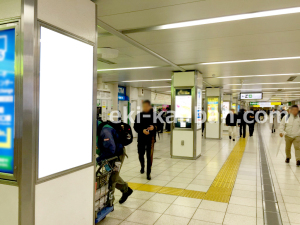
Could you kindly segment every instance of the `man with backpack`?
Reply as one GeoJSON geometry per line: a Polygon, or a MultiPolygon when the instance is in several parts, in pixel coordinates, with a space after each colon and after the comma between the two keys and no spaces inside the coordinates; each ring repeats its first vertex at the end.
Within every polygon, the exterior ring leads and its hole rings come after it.
{"type": "Polygon", "coordinates": [[[293,105],[289,111],[289,114],[283,117],[279,127],[279,133],[282,138],[285,134],[286,148],[286,163],[289,163],[291,158],[291,147],[293,143],[295,149],[296,165],[300,167],[300,119],[298,114],[299,110],[298,106],[297,105],[293,105]]]}
{"type": "MultiPolygon", "coordinates": [[[[101,161],[118,156],[122,166],[126,155],[126,151],[124,146],[127,142],[123,140],[124,126],[120,123],[104,122],[98,121],[97,134],[97,153],[99,156],[96,161],[101,165],[101,161]]],[[[128,188],[128,183],[123,180],[119,175],[121,167],[118,171],[112,172],[110,179],[110,183],[112,187],[112,192],[113,194],[116,188],[122,192],[122,196],[119,201],[120,204],[124,203],[127,199],[134,191],[129,187],[128,188]]]]}
{"type": "Polygon", "coordinates": [[[147,179],[151,181],[151,171],[153,159],[154,144],[156,141],[156,136],[157,126],[158,124],[156,115],[151,106],[151,102],[149,100],[145,100],[144,102],[143,100],[143,112],[142,112],[136,116],[134,125],[134,129],[138,134],[138,149],[139,159],[141,166],[140,174],[141,173],[142,175],[145,171],[145,161],[144,156],[146,152],[147,154],[147,179]]]}

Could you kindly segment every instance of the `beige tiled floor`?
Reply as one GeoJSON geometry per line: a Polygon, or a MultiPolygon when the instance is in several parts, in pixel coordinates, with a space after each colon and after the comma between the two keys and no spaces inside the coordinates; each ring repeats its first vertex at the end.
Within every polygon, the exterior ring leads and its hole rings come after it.
{"type": "MultiPolygon", "coordinates": [[[[113,224],[131,225],[139,224],[186,225],[218,225],[222,224],[229,225],[263,225],[263,217],[260,174],[257,129],[254,136],[248,139],[245,151],[229,203],[223,203],[156,193],[139,191],[136,190],[124,204],[115,203],[115,212],[110,213],[99,225],[113,224]]],[[[151,181],[146,180],[146,176],[139,173],[140,169],[135,142],[126,149],[129,156],[125,161],[121,174],[124,180],[134,183],[147,184],[201,191],[206,192],[212,183],[236,143],[229,140],[225,133],[223,140],[207,140],[203,139],[202,154],[200,158],[194,161],[190,160],[170,159],[170,134],[164,133],[155,145],[153,170],[151,181]]],[[[275,188],[284,225],[293,225],[300,224],[300,168],[296,168],[294,158],[289,166],[285,164],[284,146],[282,146],[278,157],[276,157],[278,134],[271,134],[267,124],[262,129],[262,133],[265,143],[275,188]]],[[[116,190],[116,200],[122,195],[116,190]]]]}

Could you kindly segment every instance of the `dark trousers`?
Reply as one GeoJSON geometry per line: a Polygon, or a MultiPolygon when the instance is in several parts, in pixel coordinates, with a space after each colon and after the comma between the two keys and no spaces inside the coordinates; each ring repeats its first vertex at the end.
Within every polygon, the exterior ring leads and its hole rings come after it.
{"type": "Polygon", "coordinates": [[[255,125],[253,122],[252,124],[248,124],[249,128],[249,135],[252,136],[253,136],[254,129],[254,125],[255,125]]]}
{"type": "Polygon", "coordinates": [[[240,138],[243,134],[243,138],[245,138],[246,134],[246,124],[240,124],[240,138]]]}
{"type": "Polygon", "coordinates": [[[138,142],[138,149],[139,159],[141,166],[142,169],[146,168],[145,167],[145,154],[146,152],[147,162],[147,174],[149,175],[151,174],[151,170],[153,161],[154,143],[154,138],[152,138],[152,140],[147,143],[142,142],[138,142]]]}

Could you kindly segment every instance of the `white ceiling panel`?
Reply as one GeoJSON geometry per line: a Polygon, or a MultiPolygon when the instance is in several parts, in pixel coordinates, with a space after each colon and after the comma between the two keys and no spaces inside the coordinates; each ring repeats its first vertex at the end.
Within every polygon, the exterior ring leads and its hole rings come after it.
{"type": "Polygon", "coordinates": [[[98,0],[94,1],[98,4],[98,15],[99,17],[108,16],[119,14],[123,14],[135,12],[140,11],[150,10],[152,9],[163,8],[185,4],[190,3],[198,2],[204,0],[141,0],[125,0],[127,1],[119,0],[98,0]]]}
{"type": "MultiPolygon", "coordinates": [[[[217,17],[231,15],[254,12],[286,8],[299,6],[299,0],[289,0],[281,1],[267,0],[263,1],[259,0],[246,1],[234,0],[213,0],[199,1],[190,3],[174,5],[167,7],[156,7],[154,3],[152,9],[145,9],[118,14],[117,7],[126,7],[120,5],[125,4],[132,5],[127,1],[115,0],[115,13],[107,13],[113,15],[106,16],[105,12],[101,11],[108,4],[107,1],[100,0],[98,6],[99,11],[98,16],[100,19],[119,30],[131,29],[179,22],[217,17]]],[[[137,4],[143,4],[140,2],[147,2],[151,4],[152,0],[146,0],[140,1],[136,0],[137,4]]],[[[171,2],[166,0],[165,0],[159,2],[171,2]]]]}

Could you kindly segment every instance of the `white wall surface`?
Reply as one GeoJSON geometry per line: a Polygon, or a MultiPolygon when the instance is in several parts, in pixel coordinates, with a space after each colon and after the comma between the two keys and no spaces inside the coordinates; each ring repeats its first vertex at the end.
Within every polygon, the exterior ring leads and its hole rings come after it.
{"type": "Polygon", "coordinates": [[[185,157],[193,157],[193,131],[187,131],[173,130],[173,135],[172,144],[173,152],[172,156],[185,157]],[[181,141],[184,141],[184,145],[181,145],[181,141]]]}
{"type": "Polygon", "coordinates": [[[3,225],[18,225],[18,206],[19,202],[17,201],[19,200],[18,193],[18,187],[8,185],[0,184],[0,224],[3,225]]]}
{"type": "Polygon", "coordinates": [[[70,174],[36,185],[35,220],[36,219],[35,225],[93,225],[94,223],[93,201],[94,179],[94,166],[93,166],[70,174]]]}
{"type": "Polygon", "coordinates": [[[20,17],[21,15],[21,0],[0,0],[0,20],[10,18],[16,17],[20,17]]]}
{"type": "Polygon", "coordinates": [[[96,33],[95,29],[96,23],[96,11],[95,5],[92,1],[88,0],[38,0],[38,19],[44,21],[60,28],[94,42],[95,42],[96,33]]]}

